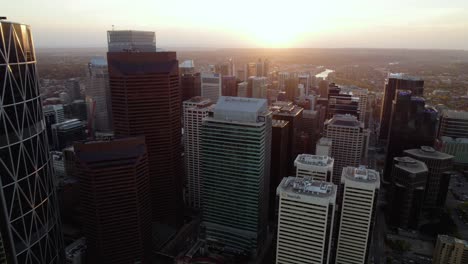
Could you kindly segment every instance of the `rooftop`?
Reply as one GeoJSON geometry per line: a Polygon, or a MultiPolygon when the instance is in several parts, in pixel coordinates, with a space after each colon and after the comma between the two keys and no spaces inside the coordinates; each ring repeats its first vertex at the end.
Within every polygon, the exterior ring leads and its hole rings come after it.
{"type": "Polygon", "coordinates": [[[288,125],[289,122],[285,120],[279,120],[273,119],[272,122],[272,127],[280,127],[282,128],[288,125]]]}
{"type": "Polygon", "coordinates": [[[309,196],[314,197],[332,197],[336,196],[336,186],[333,184],[328,182],[320,181],[313,180],[312,178],[308,177],[301,178],[290,176],[291,177],[284,178],[278,187],[278,190],[283,190],[281,191],[297,194],[309,196]]]}
{"type": "Polygon", "coordinates": [[[333,118],[330,119],[326,121],[326,124],[329,125],[339,126],[352,127],[363,127],[363,123],[358,120],[357,117],[349,114],[342,115],[340,114],[336,114],[338,115],[334,115],[333,118]]]}
{"type": "Polygon", "coordinates": [[[418,81],[422,81],[423,79],[419,78],[421,77],[412,76],[402,73],[390,73],[388,76],[388,78],[406,80],[418,81]]]}
{"type": "Polygon", "coordinates": [[[195,96],[183,102],[186,103],[187,101],[187,103],[200,105],[204,105],[212,103],[211,99],[200,96],[195,96]]]}
{"type": "Polygon", "coordinates": [[[193,60],[186,60],[181,63],[179,65],[180,68],[193,68],[195,67],[194,62],[193,60]]]}
{"type": "Polygon", "coordinates": [[[107,59],[105,57],[101,56],[99,56],[91,58],[90,63],[93,66],[100,66],[102,67],[107,66],[107,59]]]}
{"type": "Polygon", "coordinates": [[[456,119],[467,120],[468,120],[468,112],[464,111],[447,110],[445,111],[444,111],[442,116],[446,118],[456,119]]]}
{"type": "Polygon", "coordinates": [[[438,238],[439,241],[450,244],[464,244],[465,248],[468,248],[468,241],[459,239],[451,236],[445,235],[439,235],[438,238]]]}
{"type": "Polygon", "coordinates": [[[323,167],[331,165],[332,167],[334,159],[327,156],[316,155],[306,154],[299,154],[295,160],[294,164],[297,166],[297,164],[302,164],[306,165],[319,166],[323,167]]]}
{"type": "Polygon", "coordinates": [[[412,173],[419,173],[425,172],[429,171],[425,163],[421,161],[414,159],[410,157],[405,156],[403,157],[395,157],[394,160],[394,166],[409,172],[412,173]]]}
{"type": "Polygon", "coordinates": [[[321,137],[317,143],[318,145],[325,146],[332,146],[332,139],[324,137],[322,137],[322,139],[321,137]]]}
{"type": "Polygon", "coordinates": [[[429,146],[422,146],[421,148],[417,149],[409,149],[404,151],[404,153],[419,157],[422,157],[432,159],[440,159],[442,160],[455,158],[453,156],[442,152],[437,151],[433,148],[429,146]]]}
{"type": "Polygon", "coordinates": [[[342,176],[347,179],[357,182],[374,183],[380,182],[380,177],[378,172],[374,170],[370,169],[368,169],[364,166],[361,166],[357,167],[344,167],[342,172],[342,176]]]}
{"type": "Polygon", "coordinates": [[[258,118],[259,116],[268,112],[267,103],[267,99],[254,98],[232,97],[221,96],[218,101],[214,109],[214,116],[213,116],[215,120],[229,121],[248,122],[258,122],[258,118]]]}

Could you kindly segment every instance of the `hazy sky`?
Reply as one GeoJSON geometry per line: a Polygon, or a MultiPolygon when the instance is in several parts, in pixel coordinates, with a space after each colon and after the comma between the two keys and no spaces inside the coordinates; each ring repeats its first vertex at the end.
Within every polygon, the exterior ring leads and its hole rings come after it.
{"type": "Polygon", "coordinates": [[[106,32],[115,24],[115,29],[156,30],[158,47],[232,47],[333,47],[408,48],[468,49],[468,0],[393,0],[389,1],[369,0],[284,0],[280,1],[248,0],[125,0],[5,0],[1,5],[0,16],[7,16],[10,21],[22,22],[31,25],[37,47],[106,47],[106,32]]]}

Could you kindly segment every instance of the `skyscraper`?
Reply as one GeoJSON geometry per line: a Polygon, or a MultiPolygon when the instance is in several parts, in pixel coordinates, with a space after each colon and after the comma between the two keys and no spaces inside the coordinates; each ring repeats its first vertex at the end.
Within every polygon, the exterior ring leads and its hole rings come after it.
{"type": "Polygon", "coordinates": [[[433,146],[435,141],[437,132],[438,116],[437,110],[432,107],[427,106],[424,99],[417,96],[413,96],[411,91],[398,90],[393,105],[391,119],[391,125],[387,141],[387,151],[385,163],[384,174],[385,181],[392,182],[391,175],[391,171],[393,164],[393,158],[401,155],[405,149],[419,148],[422,146],[433,146]]]}
{"type": "Polygon", "coordinates": [[[265,99],[240,98],[236,97],[221,97],[214,108],[212,116],[205,119],[202,126],[201,142],[202,152],[202,170],[204,179],[203,206],[203,223],[205,227],[207,240],[221,245],[227,250],[235,253],[255,256],[261,251],[266,235],[268,207],[270,164],[271,133],[272,125],[271,116],[265,99]]]}
{"type": "Polygon", "coordinates": [[[276,258],[276,263],[331,263],[332,240],[335,212],[337,190],[335,184],[319,181],[315,181],[308,177],[304,178],[289,177],[283,179],[278,187],[277,192],[279,199],[279,209],[277,243],[276,258]]]}
{"type": "Polygon", "coordinates": [[[156,52],[156,42],[155,33],[150,31],[119,30],[108,31],[108,51],[111,52],[156,52]]]}
{"type": "Polygon", "coordinates": [[[254,98],[265,98],[267,97],[266,88],[267,88],[266,84],[267,78],[265,77],[249,77],[248,82],[248,89],[251,94],[250,96],[254,98]]]}
{"type": "Polygon", "coordinates": [[[397,90],[410,90],[414,96],[422,96],[424,88],[424,81],[420,78],[408,76],[403,74],[390,74],[385,82],[384,91],[383,101],[381,110],[380,121],[380,131],[379,138],[382,140],[387,140],[391,124],[392,109],[393,101],[396,98],[397,90]]]}
{"type": "Polygon", "coordinates": [[[325,124],[325,130],[324,134],[326,138],[330,139],[333,143],[331,147],[331,157],[334,158],[333,183],[338,184],[340,183],[342,169],[347,166],[352,166],[356,167],[360,165],[362,158],[367,151],[367,144],[369,135],[369,131],[365,129],[363,123],[358,121],[357,117],[349,115],[335,115],[333,118],[328,120],[325,124]]]}
{"type": "Polygon", "coordinates": [[[211,99],[213,102],[217,102],[219,97],[221,94],[221,75],[217,73],[202,73],[201,76],[201,96],[205,98],[211,99]]]}
{"type": "Polygon", "coordinates": [[[143,52],[107,52],[114,130],[116,136],[127,136],[144,135],[146,140],[151,187],[153,220],[174,225],[180,223],[183,202],[182,197],[182,172],[183,168],[181,130],[181,93],[179,85],[178,63],[175,52],[143,52]]]}
{"type": "Polygon", "coordinates": [[[0,235],[3,242],[0,251],[0,258],[6,257],[7,263],[29,264],[36,263],[47,264],[64,262],[63,245],[56,190],[54,186],[52,162],[50,157],[39,89],[39,81],[37,75],[35,51],[30,26],[1,20],[0,25],[0,92],[0,162],[0,235]]]}
{"type": "Polygon", "coordinates": [[[200,96],[201,94],[201,77],[200,73],[183,73],[180,75],[181,83],[182,101],[185,101],[196,96],[200,96]]]}
{"type": "Polygon", "coordinates": [[[73,145],[73,142],[86,139],[87,137],[85,130],[85,123],[77,119],[71,119],[64,122],[52,125],[51,132],[52,133],[53,147],[54,150],[62,151],[65,148],[73,145]]]}
{"type": "Polygon", "coordinates": [[[390,208],[389,212],[390,224],[400,228],[417,230],[419,222],[419,217],[423,206],[428,172],[428,169],[425,163],[409,157],[395,157],[392,172],[394,181],[391,186],[389,195],[391,196],[390,208]]]}
{"type": "Polygon", "coordinates": [[[247,79],[252,76],[257,76],[257,64],[255,63],[248,63],[246,66],[246,79],[247,79]]]}
{"type": "Polygon", "coordinates": [[[222,76],[222,88],[221,95],[224,96],[237,96],[237,81],[235,76],[222,76]]]}
{"type": "Polygon", "coordinates": [[[237,84],[237,96],[240,97],[248,97],[248,82],[242,82],[237,84]]]}
{"type": "Polygon", "coordinates": [[[437,151],[431,147],[425,146],[420,147],[422,148],[405,150],[404,154],[423,162],[427,165],[428,171],[427,181],[424,202],[424,207],[429,208],[442,208],[445,204],[447,194],[451,175],[449,172],[452,170],[453,156],[437,151]]]}
{"type": "Polygon", "coordinates": [[[362,122],[361,118],[361,114],[359,106],[360,106],[360,98],[355,96],[350,92],[346,92],[340,87],[337,86],[330,89],[329,88],[328,101],[327,118],[331,118],[335,115],[339,114],[343,115],[347,114],[355,116],[362,122]]]}
{"type": "Polygon", "coordinates": [[[300,133],[302,126],[303,108],[294,105],[290,102],[275,102],[270,109],[273,113],[272,117],[276,120],[284,120],[289,122],[289,128],[288,157],[287,161],[288,167],[288,171],[293,174],[294,171],[294,161],[297,155],[299,154],[297,150],[297,146],[300,141],[300,133]]]}
{"type": "Polygon", "coordinates": [[[468,263],[468,242],[464,240],[458,239],[450,236],[444,235],[438,235],[437,241],[435,247],[433,257],[433,264],[461,264],[468,263]]]}
{"type": "Polygon", "coordinates": [[[184,120],[184,151],[186,180],[185,182],[187,190],[186,199],[186,204],[191,207],[196,208],[201,208],[202,202],[202,191],[203,183],[201,169],[201,160],[200,137],[203,118],[207,117],[213,106],[212,107],[213,102],[209,99],[201,97],[194,97],[189,100],[183,102],[184,120]]]}
{"type": "Polygon", "coordinates": [[[309,177],[316,181],[322,181],[331,182],[332,178],[333,172],[334,159],[327,156],[322,156],[306,154],[301,154],[297,156],[297,157],[294,163],[296,167],[296,177],[309,177]]]}
{"type": "Polygon", "coordinates": [[[272,120],[272,131],[271,152],[270,183],[269,216],[270,220],[275,219],[276,201],[275,196],[276,198],[276,190],[278,186],[284,177],[287,177],[288,169],[288,163],[286,162],[289,156],[288,154],[289,130],[289,122],[282,120],[272,120]]]}
{"type": "Polygon", "coordinates": [[[66,121],[65,120],[65,116],[64,109],[62,104],[58,104],[56,105],[45,105],[43,108],[45,122],[48,138],[49,146],[52,146],[53,142],[52,133],[52,125],[66,121]]]}
{"type": "Polygon", "coordinates": [[[85,92],[87,99],[91,100],[89,107],[90,109],[88,117],[88,123],[93,132],[98,131],[108,131],[112,130],[112,126],[110,94],[107,64],[107,60],[103,57],[95,57],[88,63],[88,84],[86,87],[85,92]]]}
{"type": "Polygon", "coordinates": [[[364,167],[345,167],[342,171],[341,185],[340,187],[343,197],[340,202],[341,213],[339,223],[336,257],[336,264],[363,263],[367,263],[370,252],[370,247],[372,239],[373,228],[375,223],[375,216],[380,186],[380,177],[378,172],[364,167]]]}
{"type": "Polygon", "coordinates": [[[147,155],[144,137],[129,137],[127,138],[119,138],[109,141],[88,141],[75,143],[74,147],[77,161],[77,173],[80,183],[80,204],[82,211],[84,232],[87,243],[88,263],[106,263],[110,264],[125,263],[150,263],[151,251],[151,203],[147,155]]]}

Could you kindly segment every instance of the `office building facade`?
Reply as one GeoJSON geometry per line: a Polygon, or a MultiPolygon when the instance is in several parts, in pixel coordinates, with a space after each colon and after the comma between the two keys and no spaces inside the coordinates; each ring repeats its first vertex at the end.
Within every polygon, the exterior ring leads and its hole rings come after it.
{"type": "Polygon", "coordinates": [[[146,140],[151,187],[153,221],[175,225],[181,223],[181,215],[183,203],[182,194],[182,179],[183,169],[181,127],[181,93],[179,82],[178,63],[175,52],[108,52],[107,57],[109,72],[114,131],[116,136],[131,136],[144,135],[146,140]]]}
{"type": "Polygon", "coordinates": [[[433,257],[433,264],[461,264],[468,263],[468,242],[464,240],[459,239],[446,235],[439,235],[435,247],[433,257]]]}
{"type": "Polygon", "coordinates": [[[74,147],[76,155],[77,169],[77,174],[80,184],[80,204],[82,208],[83,224],[87,245],[88,263],[106,263],[110,264],[125,263],[150,263],[151,253],[151,204],[148,163],[145,141],[143,137],[130,137],[104,141],[87,141],[75,143],[74,147]]]}
{"type": "Polygon", "coordinates": [[[352,166],[356,167],[360,165],[362,158],[367,151],[367,146],[369,135],[369,131],[365,129],[363,123],[359,121],[356,116],[348,115],[336,115],[331,119],[327,120],[325,124],[324,133],[325,137],[329,139],[333,142],[331,146],[331,156],[334,160],[333,177],[332,181],[336,184],[340,184],[342,169],[347,166],[352,166]]]}
{"type": "Polygon", "coordinates": [[[408,76],[403,74],[390,74],[385,81],[383,99],[380,116],[380,129],[379,140],[387,140],[391,126],[392,110],[393,101],[395,98],[398,90],[407,90],[411,91],[414,96],[423,96],[424,84],[424,80],[420,79],[420,78],[408,76]]]}
{"type": "Polygon", "coordinates": [[[389,194],[391,198],[389,214],[390,225],[400,228],[418,230],[419,219],[424,203],[424,196],[426,189],[426,185],[428,173],[428,168],[424,162],[408,157],[395,157],[392,172],[394,181],[391,186],[389,194]]]}
{"type": "Polygon", "coordinates": [[[183,102],[184,136],[184,148],[185,170],[186,178],[185,183],[186,189],[185,204],[190,207],[200,209],[202,206],[202,194],[203,182],[201,168],[201,153],[200,144],[201,128],[203,119],[208,116],[209,112],[212,111],[213,102],[209,99],[201,97],[194,97],[191,99],[183,102]]]}
{"type": "Polygon", "coordinates": [[[214,108],[213,115],[205,119],[202,126],[201,140],[202,154],[202,170],[204,183],[203,200],[203,225],[205,229],[205,237],[209,243],[219,245],[234,254],[256,256],[262,249],[266,237],[267,227],[271,144],[271,116],[265,99],[240,98],[236,97],[221,97],[214,108]]]}
{"type": "Polygon", "coordinates": [[[336,264],[366,264],[369,258],[373,229],[375,222],[375,218],[378,195],[380,187],[380,176],[378,172],[364,167],[345,167],[342,172],[341,185],[340,187],[344,197],[340,201],[340,206],[341,210],[340,215],[336,255],[336,264]]]}
{"type": "Polygon", "coordinates": [[[276,197],[276,190],[283,178],[288,176],[288,167],[286,161],[288,157],[289,127],[289,122],[282,120],[272,120],[272,131],[271,150],[270,185],[270,192],[269,215],[270,221],[275,219],[276,203],[276,199],[273,198],[276,197]]]}
{"type": "Polygon", "coordinates": [[[387,150],[384,171],[384,175],[385,181],[392,182],[391,171],[393,164],[393,158],[399,156],[403,155],[403,151],[407,149],[418,148],[422,146],[433,146],[437,135],[438,113],[436,109],[426,105],[425,99],[421,97],[413,95],[411,91],[407,90],[398,90],[393,104],[391,119],[391,126],[389,130],[387,141],[387,150]]]}
{"type": "Polygon", "coordinates": [[[299,154],[296,159],[294,163],[296,167],[296,177],[304,178],[305,177],[309,177],[316,181],[320,181],[331,182],[332,180],[333,173],[334,159],[327,156],[322,156],[307,154],[299,154]]]}
{"type": "Polygon", "coordinates": [[[429,208],[442,208],[445,204],[446,197],[448,192],[449,183],[451,175],[450,172],[452,169],[454,157],[445,153],[437,151],[434,148],[426,146],[420,147],[422,148],[405,150],[404,153],[409,156],[415,159],[423,162],[427,165],[428,171],[424,203],[424,207],[429,208]]]}
{"type": "Polygon", "coordinates": [[[276,248],[276,263],[331,263],[332,239],[335,213],[336,197],[337,187],[333,184],[320,181],[315,181],[310,178],[287,177],[283,179],[277,189],[277,193],[279,197],[279,205],[278,228],[276,248]]]}
{"type": "Polygon", "coordinates": [[[109,83],[107,65],[107,60],[103,57],[94,57],[88,64],[88,84],[85,90],[86,98],[90,101],[89,106],[88,123],[92,132],[99,131],[112,131],[112,120],[111,116],[112,112],[111,107],[109,83]]]}
{"type": "Polygon", "coordinates": [[[201,77],[200,73],[183,73],[185,74],[181,74],[180,78],[181,82],[181,87],[182,101],[185,101],[190,99],[196,96],[200,96],[201,94],[201,77]]]}
{"type": "Polygon", "coordinates": [[[201,96],[209,99],[213,101],[211,102],[217,102],[221,94],[221,90],[222,82],[221,75],[217,73],[202,73],[201,76],[201,96]]]}
{"type": "Polygon", "coordinates": [[[77,119],[71,119],[64,122],[52,125],[52,129],[53,149],[56,150],[61,151],[65,148],[72,146],[75,141],[83,140],[87,138],[86,130],[86,126],[84,122],[77,119]]]}
{"type": "Polygon", "coordinates": [[[62,234],[58,208],[57,195],[53,180],[54,174],[48,145],[42,105],[39,89],[39,82],[36,64],[36,56],[30,27],[27,25],[0,20],[0,74],[1,80],[0,111],[0,237],[3,242],[0,251],[0,258],[5,258],[7,263],[29,264],[38,263],[50,264],[54,263],[61,264],[64,259],[62,234]]]}
{"type": "Polygon", "coordinates": [[[108,36],[108,51],[111,52],[156,52],[156,40],[155,33],[150,31],[119,30],[108,31],[107,38],[108,36]]]}
{"type": "Polygon", "coordinates": [[[235,76],[222,76],[222,86],[221,95],[224,96],[237,96],[237,80],[235,76]]]}

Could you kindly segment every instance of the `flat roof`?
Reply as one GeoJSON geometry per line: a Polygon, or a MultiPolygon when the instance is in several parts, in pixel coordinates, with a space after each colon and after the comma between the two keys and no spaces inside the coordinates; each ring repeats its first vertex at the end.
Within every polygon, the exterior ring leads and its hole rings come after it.
{"type": "Polygon", "coordinates": [[[324,198],[327,197],[332,198],[336,197],[336,187],[333,183],[322,181],[313,180],[311,177],[303,177],[303,178],[291,176],[283,179],[278,187],[278,191],[283,191],[288,193],[295,194],[303,195],[313,197],[320,197],[324,198]]]}
{"type": "Polygon", "coordinates": [[[396,79],[407,80],[418,81],[422,81],[423,79],[419,77],[415,76],[411,76],[407,74],[403,73],[390,73],[388,76],[388,78],[396,79]]]}
{"type": "Polygon", "coordinates": [[[268,112],[267,103],[267,99],[255,98],[233,97],[220,96],[218,101],[213,111],[214,113],[213,117],[215,120],[224,121],[256,122],[258,122],[258,116],[264,115],[268,112]]]}
{"type": "Polygon", "coordinates": [[[356,118],[358,117],[348,114],[343,115],[339,114],[336,114],[338,115],[334,115],[333,118],[330,119],[326,121],[326,124],[331,125],[349,127],[362,127],[365,125],[356,118]]]}
{"type": "Polygon", "coordinates": [[[289,121],[284,120],[280,120],[274,119],[272,121],[272,127],[280,127],[282,128],[288,125],[289,121]]]}
{"type": "Polygon", "coordinates": [[[448,118],[455,119],[468,120],[468,112],[464,111],[449,110],[445,110],[442,115],[443,117],[448,118]]]}
{"type": "Polygon", "coordinates": [[[350,180],[357,182],[370,183],[376,183],[380,182],[380,176],[378,172],[374,170],[366,168],[365,166],[360,166],[358,167],[344,167],[342,172],[342,176],[347,179],[350,180]]]}
{"type": "Polygon", "coordinates": [[[404,154],[405,153],[415,156],[427,158],[432,159],[439,159],[443,160],[450,159],[454,158],[454,156],[441,152],[440,152],[429,146],[422,146],[421,148],[417,149],[412,149],[404,150],[404,154]]]}
{"type": "Polygon", "coordinates": [[[394,166],[409,172],[412,173],[419,173],[428,172],[428,170],[427,165],[423,162],[412,158],[407,156],[403,156],[405,157],[395,157],[394,160],[394,166]]]}
{"type": "Polygon", "coordinates": [[[294,164],[297,166],[296,164],[302,164],[307,165],[318,166],[323,167],[332,165],[334,160],[333,158],[326,156],[319,155],[305,154],[299,154],[296,158],[294,164]]]}

